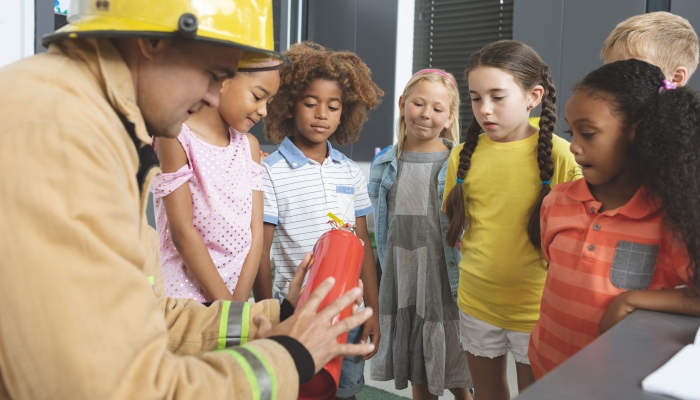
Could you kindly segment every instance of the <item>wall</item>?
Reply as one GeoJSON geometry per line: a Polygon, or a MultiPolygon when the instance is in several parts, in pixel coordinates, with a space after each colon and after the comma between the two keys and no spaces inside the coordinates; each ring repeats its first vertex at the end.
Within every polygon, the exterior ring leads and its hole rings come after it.
{"type": "Polygon", "coordinates": [[[397,31],[395,77],[394,103],[392,106],[394,110],[393,127],[393,137],[391,142],[387,142],[386,145],[396,143],[397,139],[398,120],[400,116],[400,112],[398,106],[398,101],[403,92],[405,86],[412,76],[413,68],[414,36],[415,0],[402,0],[398,2],[397,21],[397,31]]]}
{"type": "MultiPolygon", "coordinates": [[[[671,12],[678,15],[682,16],[688,20],[696,31],[696,32],[700,32],[700,1],[696,0],[673,0],[671,3],[671,12]]],[[[696,90],[700,91],[700,78],[697,73],[692,76],[687,85],[688,86],[696,90]]]]}
{"type": "Polygon", "coordinates": [[[349,50],[359,55],[372,71],[372,78],[385,93],[383,100],[379,107],[370,112],[369,119],[364,126],[359,141],[343,146],[334,146],[355,161],[369,161],[373,158],[375,147],[383,147],[393,143],[396,76],[398,0],[346,0],[342,1],[308,0],[307,39],[335,50],[349,50]]]}
{"type": "Polygon", "coordinates": [[[516,0],[514,4],[513,31],[513,39],[521,41],[533,47],[550,67],[557,92],[557,109],[559,133],[567,126],[564,120],[564,107],[572,92],[572,86],[590,72],[603,64],[600,51],[606,38],[618,23],[634,15],[646,12],[646,0],[585,0],[516,0]]]}
{"type": "Polygon", "coordinates": [[[4,0],[1,8],[0,19],[0,67],[30,55],[34,54],[34,0],[4,0]]]}

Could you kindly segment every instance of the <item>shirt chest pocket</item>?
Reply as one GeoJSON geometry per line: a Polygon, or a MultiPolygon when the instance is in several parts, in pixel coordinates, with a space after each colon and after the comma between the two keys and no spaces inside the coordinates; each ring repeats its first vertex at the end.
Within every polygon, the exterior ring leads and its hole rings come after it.
{"type": "Polygon", "coordinates": [[[658,254],[659,245],[649,245],[631,242],[619,241],[615,253],[610,274],[611,283],[618,288],[628,290],[642,290],[647,288],[650,284],[653,276],[658,254]]]}
{"type": "Polygon", "coordinates": [[[354,212],[353,201],[355,193],[355,188],[351,186],[337,185],[336,188],[336,195],[338,210],[339,214],[337,216],[342,219],[347,221],[354,220],[354,212]]]}

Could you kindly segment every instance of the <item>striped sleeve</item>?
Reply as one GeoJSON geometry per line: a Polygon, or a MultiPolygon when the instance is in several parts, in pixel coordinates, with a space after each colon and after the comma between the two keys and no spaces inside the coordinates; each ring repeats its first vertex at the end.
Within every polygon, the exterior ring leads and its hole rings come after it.
{"type": "Polygon", "coordinates": [[[264,222],[276,225],[278,224],[278,207],[276,194],[273,182],[271,176],[271,168],[264,163],[265,170],[263,174],[262,181],[264,212],[263,218],[264,222]]]}

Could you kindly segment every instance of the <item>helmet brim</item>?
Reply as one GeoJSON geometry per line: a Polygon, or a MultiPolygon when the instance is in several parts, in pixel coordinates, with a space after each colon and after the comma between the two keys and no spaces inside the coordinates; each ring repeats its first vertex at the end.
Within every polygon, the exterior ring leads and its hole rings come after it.
{"type": "Polygon", "coordinates": [[[261,71],[282,69],[291,66],[291,59],[278,52],[241,43],[233,38],[227,38],[220,32],[210,32],[200,27],[195,35],[189,38],[183,38],[178,31],[168,30],[160,26],[131,20],[127,25],[121,20],[101,17],[99,20],[88,17],[79,19],[68,24],[55,32],[45,35],[41,39],[42,46],[47,47],[51,43],[59,40],[85,38],[137,38],[194,41],[238,49],[244,51],[238,66],[239,71],[261,71]]]}

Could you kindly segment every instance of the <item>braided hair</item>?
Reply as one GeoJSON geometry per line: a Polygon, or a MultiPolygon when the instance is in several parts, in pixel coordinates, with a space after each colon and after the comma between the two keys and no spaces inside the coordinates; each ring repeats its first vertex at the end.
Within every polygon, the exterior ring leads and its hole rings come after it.
{"type": "Polygon", "coordinates": [[[629,149],[636,170],[642,178],[650,204],[659,206],[663,213],[664,223],[687,248],[689,259],[688,271],[691,285],[697,291],[700,287],[700,280],[698,264],[700,260],[700,95],[694,90],[684,87],[673,90],[659,90],[664,84],[664,75],[658,67],[636,59],[631,59],[607,64],[589,74],[575,87],[575,91],[582,91],[587,95],[600,97],[607,100],[614,114],[620,121],[623,129],[628,132],[634,131],[634,137],[629,149]]]}
{"type": "MultiPolygon", "coordinates": [[[[540,117],[538,142],[535,152],[542,182],[550,181],[554,173],[554,167],[552,159],[552,137],[556,120],[556,94],[549,68],[532,48],[520,42],[511,40],[502,40],[487,45],[471,56],[464,73],[464,79],[468,81],[469,73],[479,67],[494,67],[512,75],[523,91],[530,91],[537,85],[544,87],[544,95],[542,99],[542,111],[540,117]]],[[[446,239],[448,243],[453,244],[458,241],[468,220],[464,198],[465,194],[461,184],[456,184],[447,196],[445,209],[449,220],[449,225],[446,239]]],[[[459,162],[457,172],[457,179],[464,180],[471,165],[471,159],[481,133],[481,128],[474,116],[467,131],[463,147],[459,154],[459,162]]],[[[532,207],[527,226],[527,234],[534,247],[539,249],[541,243],[539,217],[542,200],[551,190],[551,184],[543,184],[537,200],[532,207]]]]}

